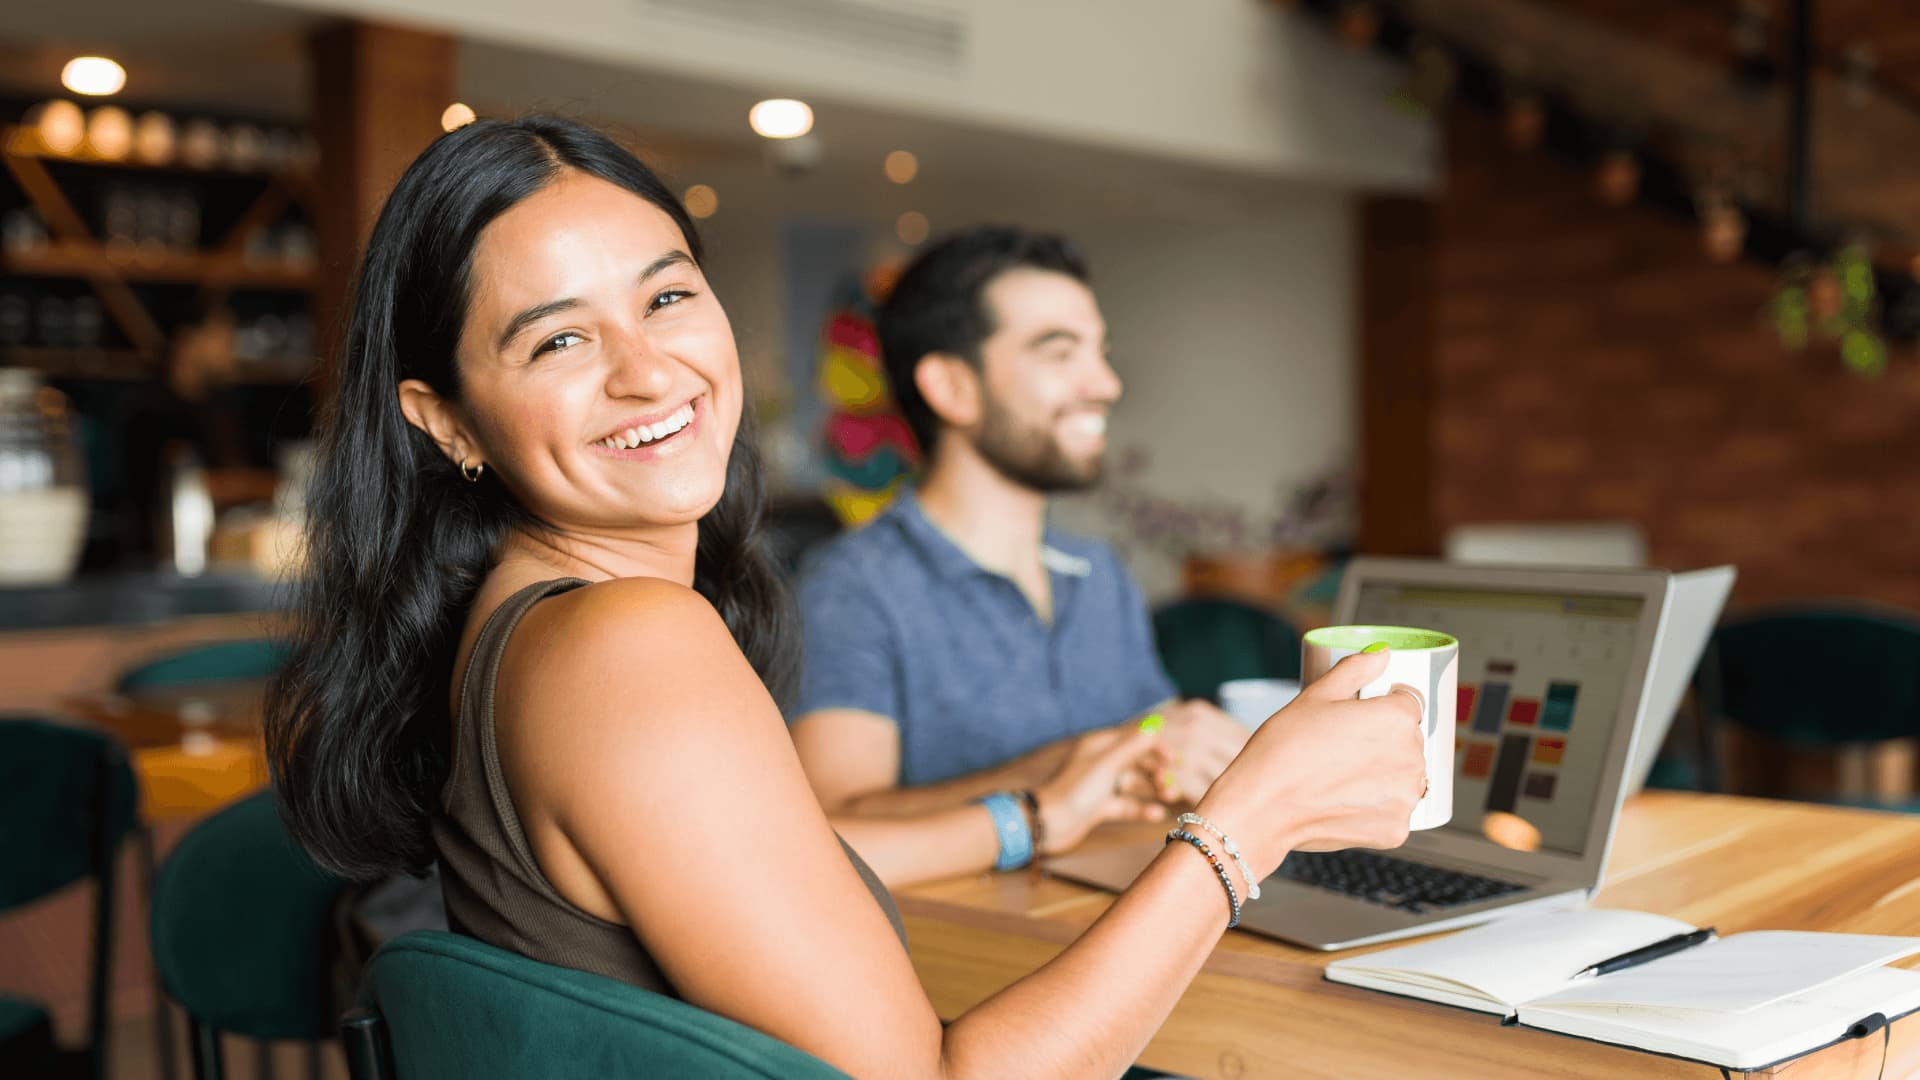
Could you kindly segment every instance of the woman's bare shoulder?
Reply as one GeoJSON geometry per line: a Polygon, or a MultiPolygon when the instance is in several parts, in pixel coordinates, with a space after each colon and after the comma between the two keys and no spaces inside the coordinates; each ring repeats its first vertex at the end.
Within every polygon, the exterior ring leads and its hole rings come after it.
{"type": "Polygon", "coordinates": [[[703,595],[685,585],[659,578],[635,577],[596,582],[553,596],[532,608],[515,637],[523,645],[521,661],[533,660],[543,668],[575,673],[582,667],[613,661],[623,664],[644,663],[649,655],[671,655],[680,659],[710,651],[739,653],[720,615],[703,595]]]}
{"type": "Polygon", "coordinates": [[[683,585],[658,578],[624,578],[591,584],[557,595],[533,607],[514,634],[503,659],[495,697],[509,709],[531,708],[550,716],[540,724],[592,722],[594,717],[639,716],[630,706],[646,701],[648,716],[684,712],[688,706],[721,702],[739,703],[744,695],[760,697],[766,693],[716,610],[701,594],[683,585]]]}

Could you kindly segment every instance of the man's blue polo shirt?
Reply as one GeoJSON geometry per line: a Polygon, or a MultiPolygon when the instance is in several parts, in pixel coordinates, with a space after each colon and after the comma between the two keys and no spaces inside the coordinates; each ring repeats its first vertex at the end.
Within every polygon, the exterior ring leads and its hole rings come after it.
{"type": "Polygon", "coordinates": [[[798,588],[806,649],[800,693],[791,717],[833,708],[859,709],[893,719],[900,731],[900,785],[919,786],[991,768],[1049,742],[1127,720],[1176,694],[1157,657],[1144,598],[1110,549],[1095,541],[1045,531],[1042,555],[1053,589],[1054,622],[1046,625],[1011,579],[980,567],[928,518],[911,490],[868,524],[829,543],[810,560],[798,588]]]}

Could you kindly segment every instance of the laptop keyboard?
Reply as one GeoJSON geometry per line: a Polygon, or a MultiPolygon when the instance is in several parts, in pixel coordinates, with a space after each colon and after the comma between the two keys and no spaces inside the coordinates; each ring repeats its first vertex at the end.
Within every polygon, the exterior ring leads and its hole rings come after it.
{"type": "Polygon", "coordinates": [[[1354,849],[1330,852],[1290,852],[1274,876],[1338,892],[1363,900],[1414,914],[1475,903],[1524,890],[1525,886],[1469,873],[1426,865],[1367,850],[1354,849]]]}

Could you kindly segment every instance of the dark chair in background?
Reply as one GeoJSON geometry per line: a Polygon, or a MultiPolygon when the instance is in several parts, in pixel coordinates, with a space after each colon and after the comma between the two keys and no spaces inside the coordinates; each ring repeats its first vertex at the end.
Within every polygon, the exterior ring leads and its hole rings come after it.
{"type": "MultiPolygon", "coordinates": [[[[1695,679],[1695,692],[1708,725],[1728,724],[1786,751],[1818,750],[1836,756],[1850,751],[1891,749],[1894,742],[1920,737],[1920,617],[1901,612],[1830,608],[1809,608],[1756,614],[1729,621],[1716,630],[1695,679]]],[[[1904,776],[1874,793],[1848,789],[1884,785],[1833,782],[1830,790],[1783,791],[1779,793],[1895,809],[1920,810],[1914,798],[1911,754],[1888,758],[1904,776]]],[[[1709,783],[1724,789],[1727,778],[1714,776],[1723,766],[1710,770],[1709,783]]]]}
{"type": "Polygon", "coordinates": [[[1153,614],[1156,645],[1163,664],[1182,697],[1215,699],[1220,683],[1241,678],[1298,678],[1300,673],[1300,639],[1288,622],[1268,611],[1244,602],[1225,598],[1197,597],[1172,601],[1153,614]]]}
{"type": "MultiPolygon", "coordinates": [[[[262,684],[283,667],[290,647],[285,640],[264,637],[217,641],[186,646],[153,657],[121,673],[115,682],[115,692],[125,697],[159,699],[180,709],[183,715],[191,704],[213,712],[256,697],[262,684]]],[[[195,819],[249,792],[265,782],[264,769],[231,770],[229,761],[202,756],[177,756],[162,764],[150,755],[144,760],[142,774],[148,786],[146,801],[151,814],[156,803],[163,805],[157,819],[142,820],[137,834],[150,901],[156,869],[155,843],[152,828],[157,820],[195,819]]],[[[156,971],[154,1033],[162,1080],[173,1080],[177,1072],[174,1045],[174,1024],[156,971]]],[[[260,1063],[263,1076],[270,1071],[264,1046],[260,1063]]]]}
{"type": "Polygon", "coordinates": [[[726,1080],[844,1080],[844,1074],[814,1057],[752,1029],[689,1004],[601,976],[541,963],[458,934],[423,931],[404,935],[381,948],[368,965],[359,1008],[342,1019],[341,1036],[353,1080],[505,1080],[509,1078],[696,1077],[726,1080]]]}
{"type": "Polygon", "coordinates": [[[65,1050],[55,1046],[49,1013],[37,1002],[0,995],[0,1075],[21,1080],[44,1076],[82,1076],[103,1080],[109,1074],[111,962],[116,909],[118,852],[134,823],[137,783],[123,751],[115,741],[97,732],[31,717],[0,718],[0,912],[13,910],[90,877],[95,883],[88,981],[88,1039],[81,1048],[65,1050]]]}
{"type": "Polygon", "coordinates": [[[224,1031],[260,1040],[307,1040],[310,1072],[319,1077],[319,1043],[334,1036],[336,1012],[332,975],[334,928],[331,910],[347,883],[322,871],[292,840],[281,823],[271,792],[261,792],[214,814],[186,835],[161,867],[153,891],[150,925],[153,958],[160,984],[187,1014],[194,1068],[201,1080],[218,1080],[224,1070],[219,1038],[224,1031]]]}
{"type": "Polygon", "coordinates": [[[198,684],[263,681],[271,677],[284,665],[288,650],[287,642],[271,638],[253,638],[215,642],[189,647],[155,658],[121,674],[116,683],[117,692],[125,694],[198,684]]]}

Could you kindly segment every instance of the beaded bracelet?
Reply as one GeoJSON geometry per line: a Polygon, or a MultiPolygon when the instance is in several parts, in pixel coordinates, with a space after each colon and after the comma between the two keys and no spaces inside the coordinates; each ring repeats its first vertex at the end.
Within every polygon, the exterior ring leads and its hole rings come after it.
{"type": "Polygon", "coordinates": [[[1032,857],[1037,858],[1046,852],[1046,837],[1045,824],[1042,818],[1036,794],[1032,789],[1023,789],[1015,793],[1025,805],[1029,819],[1032,857]]]}
{"type": "Polygon", "coordinates": [[[1034,850],[1029,825],[1016,796],[1007,792],[996,792],[974,800],[987,810],[994,825],[998,842],[998,852],[994,868],[999,872],[1025,867],[1032,859],[1034,850]]]}
{"type": "Polygon", "coordinates": [[[1260,885],[1251,873],[1249,868],[1236,844],[1223,830],[1206,818],[1196,813],[1189,812],[1179,815],[1177,822],[1182,825],[1196,825],[1218,836],[1223,847],[1236,865],[1248,887],[1247,899],[1251,901],[1260,899],[1261,894],[1260,885]]]}
{"type": "Polygon", "coordinates": [[[1234,929],[1240,920],[1241,902],[1224,863],[1201,838],[1182,829],[1174,829],[1167,834],[1167,843],[1178,840],[1186,842],[1197,848],[1210,863],[1227,894],[1230,906],[1230,920],[1226,929],[1234,929]]]}

